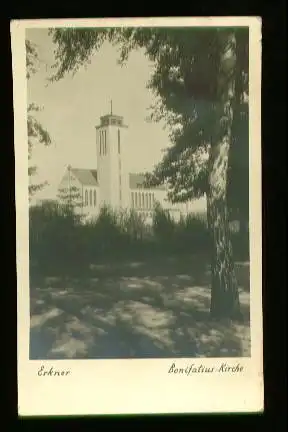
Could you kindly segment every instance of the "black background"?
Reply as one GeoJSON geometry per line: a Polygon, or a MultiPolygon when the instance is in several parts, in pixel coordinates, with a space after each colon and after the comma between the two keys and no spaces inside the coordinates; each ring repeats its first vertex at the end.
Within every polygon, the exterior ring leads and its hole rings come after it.
{"type": "Polygon", "coordinates": [[[12,67],[10,37],[10,19],[114,17],[121,16],[164,16],[164,8],[166,16],[242,16],[253,15],[262,17],[263,62],[262,67],[262,165],[263,185],[262,189],[263,211],[263,285],[265,410],[263,414],[243,415],[202,415],[142,416],[99,418],[88,417],[88,422],[110,424],[120,427],[144,423],[143,427],[166,427],[171,425],[176,430],[216,428],[243,428],[255,425],[259,427],[272,428],[278,431],[286,430],[287,385],[286,366],[286,239],[286,138],[286,1],[276,0],[272,2],[258,2],[250,0],[238,2],[199,2],[177,3],[178,11],[175,3],[169,4],[159,2],[159,8],[153,1],[153,9],[149,3],[123,3],[93,2],[90,6],[81,2],[64,2],[50,3],[7,2],[2,9],[8,8],[5,13],[5,19],[0,21],[2,33],[1,44],[2,51],[1,74],[1,115],[2,119],[1,149],[4,153],[4,160],[1,153],[2,168],[1,211],[4,246],[2,242],[2,273],[9,277],[1,280],[1,337],[3,341],[1,345],[4,364],[1,368],[1,392],[8,407],[2,411],[2,423],[7,418],[11,426],[26,427],[30,430],[39,427],[39,422],[43,422],[54,429],[65,430],[64,422],[77,426],[83,429],[83,419],[54,419],[17,419],[17,338],[16,329],[17,317],[15,208],[14,193],[15,180],[13,142],[13,104],[12,67]],[[7,388],[2,387],[7,380],[7,388]]]}

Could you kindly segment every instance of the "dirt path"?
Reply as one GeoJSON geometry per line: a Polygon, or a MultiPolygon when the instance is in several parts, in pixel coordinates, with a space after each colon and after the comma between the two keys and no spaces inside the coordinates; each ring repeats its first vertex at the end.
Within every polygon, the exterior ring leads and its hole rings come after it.
{"type": "MultiPolygon", "coordinates": [[[[209,321],[209,307],[210,291],[206,280],[184,274],[133,277],[117,276],[109,277],[105,276],[76,279],[46,279],[45,286],[31,289],[31,318],[30,355],[32,359],[67,358],[118,358],[173,357],[234,357],[250,355],[249,305],[249,292],[240,285],[240,300],[245,319],[244,324],[217,323],[209,321]]],[[[246,274],[247,270],[240,270],[246,274]]]]}

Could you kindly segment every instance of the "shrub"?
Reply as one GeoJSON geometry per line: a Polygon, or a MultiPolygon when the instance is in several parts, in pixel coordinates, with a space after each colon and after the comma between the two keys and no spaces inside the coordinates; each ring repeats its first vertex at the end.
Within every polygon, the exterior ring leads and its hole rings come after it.
{"type": "MultiPolygon", "coordinates": [[[[158,205],[154,209],[152,225],[146,224],[143,216],[133,210],[116,212],[108,207],[103,207],[96,218],[83,224],[80,219],[71,208],[61,205],[47,203],[40,206],[35,206],[30,208],[30,258],[31,268],[39,270],[46,273],[59,272],[73,273],[88,268],[89,264],[105,261],[141,258],[159,255],[164,256],[176,254],[209,253],[209,235],[206,219],[199,215],[181,216],[178,222],[172,219],[169,213],[158,205]]],[[[249,255],[249,235],[244,235],[236,232],[231,234],[235,259],[247,259],[249,255]]]]}
{"type": "Polygon", "coordinates": [[[179,252],[189,253],[202,252],[207,251],[209,247],[209,235],[206,218],[205,219],[199,215],[192,215],[190,214],[185,217],[181,216],[176,228],[175,238],[176,237],[177,248],[179,252]]]}
{"type": "Polygon", "coordinates": [[[33,266],[36,265],[38,269],[48,272],[56,272],[64,270],[69,271],[78,269],[83,265],[84,261],[83,250],[81,237],[81,225],[78,217],[72,212],[60,205],[47,203],[40,206],[35,206],[30,209],[29,219],[30,231],[29,229],[30,242],[29,247],[30,261],[33,266]]]}
{"type": "Polygon", "coordinates": [[[175,238],[176,224],[170,215],[170,213],[166,211],[158,204],[155,207],[153,214],[153,223],[152,227],[153,231],[153,235],[155,236],[155,240],[159,249],[163,251],[172,251],[175,243],[175,238]]]}

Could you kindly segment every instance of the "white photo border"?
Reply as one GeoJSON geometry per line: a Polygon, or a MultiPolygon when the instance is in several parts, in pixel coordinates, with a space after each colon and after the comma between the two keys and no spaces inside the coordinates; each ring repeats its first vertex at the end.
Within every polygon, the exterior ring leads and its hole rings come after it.
{"type": "Polygon", "coordinates": [[[122,414],[255,412],[261,412],[264,406],[263,373],[262,285],[262,219],[261,196],[261,17],[203,17],[197,18],[60,19],[11,21],[12,60],[13,66],[13,98],[14,108],[16,225],[18,344],[18,414],[22,416],[122,414]],[[250,284],[251,358],[208,359],[90,360],[66,360],[48,361],[29,360],[29,333],[30,323],[29,300],[29,269],[28,170],[27,115],[27,92],[26,75],[25,32],[26,28],[133,26],[248,26],[250,30],[249,55],[249,142],[254,144],[249,147],[249,160],[250,179],[249,189],[250,215],[250,284]],[[194,374],[189,376],[167,373],[173,362],[177,363],[177,367],[185,367],[192,364],[210,366],[224,362],[243,365],[243,372],[239,374],[194,374]],[[70,375],[62,377],[39,377],[37,373],[41,365],[71,370],[70,375]]]}

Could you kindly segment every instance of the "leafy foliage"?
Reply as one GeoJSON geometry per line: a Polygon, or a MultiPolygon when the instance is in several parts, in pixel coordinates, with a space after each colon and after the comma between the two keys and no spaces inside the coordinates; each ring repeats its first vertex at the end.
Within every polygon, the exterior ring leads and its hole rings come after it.
{"type": "MultiPolygon", "coordinates": [[[[107,207],[102,208],[98,217],[83,224],[75,212],[65,206],[53,202],[30,207],[30,261],[32,268],[45,273],[63,272],[68,274],[86,269],[92,263],[119,261],[126,259],[134,260],[160,256],[161,257],[177,255],[186,256],[196,253],[209,254],[209,233],[206,220],[198,216],[189,215],[181,217],[178,222],[171,219],[161,207],[157,206],[154,211],[152,226],[145,223],[142,216],[133,211],[129,212],[116,212],[107,207]]],[[[234,254],[242,259],[247,259],[249,240],[236,232],[233,235],[234,254]]]]}
{"type": "MultiPolygon", "coordinates": [[[[156,103],[152,110],[152,120],[164,119],[170,130],[171,146],[152,174],[147,175],[146,182],[148,186],[155,186],[164,183],[169,186],[169,198],[173,201],[185,201],[207,193],[207,217],[211,238],[212,287],[211,292],[211,315],[219,317],[240,318],[240,302],[232,255],[232,248],[228,224],[228,216],[238,212],[244,217],[247,204],[244,198],[236,204],[233,198],[235,191],[241,191],[241,178],[246,169],[235,169],[238,161],[237,155],[242,140],[249,138],[239,130],[245,121],[244,130],[248,120],[247,112],[248,88],[248,28],[205,27],[201,28],[143,28],[90,29],[55,29],[50,31],[57,48],[55,52],[57,71],[53,79],[60,79],[68,72],[75,71],[82,65],[87,63],[92,55],[107,38],[120,47],[120,63],[124,63],[133,49],[143,48],[147,56],[155,64],[149,85],[156,97],[156,103]],[[230,156],[234,151],[234,158],[230,156]]],[[[159,212],[158,219],[162,220],[161,228],[172,230],[172,223],[159,212]]]]}
{"type": "Polygon", "coordinates": [[[183,202],[200,196],[206,193],[208,168],[207,163],[210,144],[215,138],[215,124],[219,123],[219,113],[221,106],[221,94],[225,75],[219,73],[220,54],[224,39],[232,30],[236,34],[236,67],[237,85],[236,92],[238,96],[236,103],[233,132],[234,136],[230,167],[229,186],[230,205],[237,214],[240,206],[246,206],[245,202],[248,173],[247,151],[241,151],[246,158],[244,165],[239,164],[239,147],[248,147],[248,136],[245,132],[248,127],[248,45],[248,32],[247,28],[165,28],[136,28],[65,28],[49,29],[56,47],[55,52],[56,62],[54,66],[56,71],[51,80],[58,80],[68,73],[74,73],[82,66],[87,64],[92,56],[107,39],[119,48],[119,63],[124,64],[134,48],[142,48],[149,59],[154,65],[154,71],[147,86],[153,91],[156,97],[156,102],[151,108],[151,120],[155,121],[164,120],[169,128],[172,145],[167,150],[162,160],[156,167],[153,173],[146,173],[147,185],[154,186],[166,183],[169,188],[169,198],[175,202],[183,202]],[[242,199],[236,202],[233,198],[237,195],[243,184],[242,199]]]}
{"type": "Polygon", "coordinates": [[[37,69],[37,64],[39,60],[38,58],[38,54],[36,45],[31,42],[30,40],[26,40],[25,42],[26,52],[26,76],[28,80],[32,75],[36,73],[37,69]]]}
{"type": "Polygon", "coordinates": [[[74,209],[78,209],[83,207],[82,202],[82,197],[80,189],[75,186],[70,185],[72,186],[65,188],[64,187],[59,189],[58,192],[58,199],[59,201],[64,207],[74,209]]]}
{"type": "MultiPolygon", "coordinates": [[[[35,145],[40,143],[41,144],[47,146],[51,144],[51,139],[49,133],[45,130],[36,117],[36,113],[40,110],[39,106],[33,103],[29,103],[27,109],[27,122],[28,144],[28,157],[30,162],[32,155],[32,151],[35,145]]],[[[36,73],[39,60],[38,56],[37,47],[28,40],[25,41],[26,47],[26,75],[27,79],[30,79],[32,75],[36,73]]],[[[29,189],[29,198],[31,198],[35,193],[43,188],[48,183],[46,182],[39,184],[32,183],[30,179],[29,189]]],[[[29,179],[37,174],[37,167],[34,165],[30,165],[28,168],[29,179]]]]}

